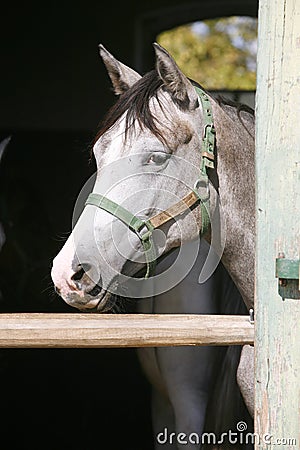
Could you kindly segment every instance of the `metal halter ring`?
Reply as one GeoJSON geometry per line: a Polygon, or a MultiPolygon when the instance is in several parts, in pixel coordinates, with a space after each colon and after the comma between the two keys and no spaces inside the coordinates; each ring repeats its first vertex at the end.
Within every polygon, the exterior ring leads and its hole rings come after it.
{"type": "Polygon", "coordinates": [[[203,179],[197,179],[195,183],[194,184],[193,190],[197,192],[198,192],[199,189],[205,189],[205,196],[200,195],[198,194],[202,201],[207,201],[210,197],[210,193],[208,181],[203,179]]]}
{"type": "Polygon", "coordinates": [[[150,230],[146,223],[143,223],[140,227],[135,230],[135,232],[141,241],[143,241],[148,240],[152,233],[152,230],[150,230]]]}

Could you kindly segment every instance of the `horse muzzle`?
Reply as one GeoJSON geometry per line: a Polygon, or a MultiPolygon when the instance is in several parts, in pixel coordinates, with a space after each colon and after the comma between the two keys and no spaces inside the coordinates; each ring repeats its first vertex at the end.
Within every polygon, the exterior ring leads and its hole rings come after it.
{"type": "Polygon", "coordinates": [[[102,311],[105,307],[109,297],[106,290],[101,287],[101,278],[97,275],[97,282],[95,282],[95,272],[90,264],[80,264],[73,270],[72,268],[62,270],[60,261],[55,259],[52,267],[51,276],[54,284],[55,290],[63,299],[69,305],[83,311],[102,311]]]}

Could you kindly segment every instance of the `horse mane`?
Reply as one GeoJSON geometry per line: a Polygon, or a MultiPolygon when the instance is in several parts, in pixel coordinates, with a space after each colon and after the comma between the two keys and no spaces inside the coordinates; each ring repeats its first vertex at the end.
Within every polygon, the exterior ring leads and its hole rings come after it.
{"type": "Polygon", "coordinates": [[[231,106],[237,109],[238,112],[240,112],[244,111],[248,113],[253,116],[255,115],[253,108],[252,108],[249,106],[248,105],[233,101],[219,94],[215,98],[218,103],[221,107],[224,106],[231,106]]]}
{"type": "Polygon", "coordinates": [[[254,109],[249,106],[245,104],[233,101],[221,95],[216,95],[215,99],[221,108],[230,114],[229,110],[233,108],[234,112],[234,114],[237,114],[238,119],[241,124],[246,131],[250,136],[250,137],[254,139],[254,137],[247,127],[246,123],[249,119],[250,120],[252,124],[255,118],[255,113],[254,109]],[[247,113],[247,117],[242,117],[242,112],[247,113]]]}
{"type": "MultiPolygon", "coordinates": [[[[150,108],[150,99],[154,97],[160,106],[160,101],[158,95],[159,88],[163,87],[163,82],[159,76],[158,72],[154,69],[146,74],[140,79],[129,89],[118,97],[117,101],[108,111],[100,125],[99,129],[95,136],[94,143],[107,131],[112,128],[117,121],[126,113],[125,139],[131,126],[137,121],[140,127],[149,129],[155,136],[163,142],[166,140],[156,124],[158,120],[153,117],[150,108]]],[[[254,117],[254,110],[247,105],[232,101],[219,95],[214,98],[221,107],[227,110],[226,106],[233,107],[241,124],[249,134],[253,137],[246,126],[244,120],[241,116],[241,112],[245,112],[254,117]]],[[[189,79],[193,85],[198,87],[209,94],[200,84],[193,80],[189,79]]]]}

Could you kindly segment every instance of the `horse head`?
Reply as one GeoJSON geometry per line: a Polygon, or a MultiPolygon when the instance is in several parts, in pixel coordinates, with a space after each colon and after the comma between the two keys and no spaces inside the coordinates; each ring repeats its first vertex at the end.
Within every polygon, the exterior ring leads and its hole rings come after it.
{"type": "Polygon", "coordinates": [[[146,265],[143,235],[143,225],[155,216],[159,218],[159,224],[151,230],[151,245],[155,245],[155,259],[186,241],[190,241],[198,236],[201,225],[201,210],[195,189],[195,181],[199,179],[200,151],[204,129],[203,112],[197,91],[191,81],[183,74],[167,51],[155,43],[156,69],[142,76],[117,60],[101,45],[100,52],[118,99],[114,107],[110,110],[96,139],[93,150],[97,165],[97,175],[90,201],[84,209],[71,235],[53,262],[52,277],[57,290],[67,303],[83,310],[107,310],[112,292],[120,294],[119,287],[125,285],[119,276],[133,277],[146,265]],[[162,213],[175,206],[180,210],[166,221],[162,219],[162,213]],[[143,221],[139,229],[132,230],[128,222],[131,217],[143,221]],[[98,199],[110,202],[106,207],[96,208],[98,199]],[[127,221],[119,215],[123,212],[130,214],[127,221]],[[120,210],[118,214],[111,214],[114,207],[120,210]]]}
{"type": "MultiPolygon", "coordinates": [[[[254,163],[253,114],[246,108],[227,103],[222,104],[185,76],[167,51],[154,43],[156,62],[154,70],[142,76],[116,59],[101,45],[100,52],[118,99],[106,116],[95,140],[93,151],[97,166],[97,173],[92,192],[68,240],[53,262],[52,276],[56,289],[66,302],[82,310],[103,311],[110,309],[116,296],[129,297],[149,297],[168,289],[169,283],[155,277],[156,292],[153,285],[154,262],[174,248],[188,248],[182,243],[193,242],[187,253],[190,260],[184,264],[186,271],[191,268],[199,247],[199,235],[211,230],[216,216],[219,223],[217,248],[222,259],[249,307],[253,304],[254,250],[254,163]],[[221,222],[219,195],[224,210],[225,226],[221,222]],[[224,235],[229,236],[223,253],[224,235]],[[139,278],[144,268],[144,279],[139,278]]],[[[180,278],[178,271],[170,277],[180,282],[180,278]]]]}

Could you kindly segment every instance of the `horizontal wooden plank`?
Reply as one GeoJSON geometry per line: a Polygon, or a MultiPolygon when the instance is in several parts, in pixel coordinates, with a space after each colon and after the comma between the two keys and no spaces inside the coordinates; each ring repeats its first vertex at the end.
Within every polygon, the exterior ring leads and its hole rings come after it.
{"type": "Polygon", "coordinates": [[[0,314],[0,347],[62,348],[131,347],[171,346],[192,345],[227,345],[252,344],[254,339],[254,327],[249,321],[248,316],[210,315],[172,315],[114,314],[64,314],[24,313],[18,314],[12,313],[10,314],[0,314]]]}

